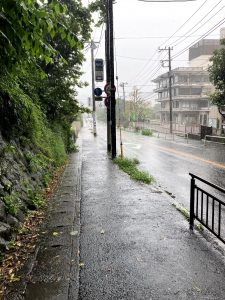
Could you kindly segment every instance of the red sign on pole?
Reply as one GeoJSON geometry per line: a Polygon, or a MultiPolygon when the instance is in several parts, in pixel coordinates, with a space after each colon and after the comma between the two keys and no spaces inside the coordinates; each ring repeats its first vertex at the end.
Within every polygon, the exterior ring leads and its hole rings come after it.
{"type": "Polygon", "coordinates": [[[108,96],[107,99],[106,97],[104,102],[106,107],[109,108],[110,106],[110,100],[108,96]]]}
{"type": "Polygon", "coordinates": [[[111,95],[111,91],[116,91],[116,87],[115,86],[111,87],[110,83],[107,83],[104,88],[104,90],[108,97],[109,96],[111,95]]]}

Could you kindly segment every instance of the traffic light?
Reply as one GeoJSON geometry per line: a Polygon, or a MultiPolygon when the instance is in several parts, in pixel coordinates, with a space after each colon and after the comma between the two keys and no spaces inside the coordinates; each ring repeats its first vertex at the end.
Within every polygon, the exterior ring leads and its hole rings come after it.
{"type": "Polygon", "coordinates": [[[95,80],[96,82],[100,82],[104,81],[104,63],[103,59],[95,59],[95,80]]]}

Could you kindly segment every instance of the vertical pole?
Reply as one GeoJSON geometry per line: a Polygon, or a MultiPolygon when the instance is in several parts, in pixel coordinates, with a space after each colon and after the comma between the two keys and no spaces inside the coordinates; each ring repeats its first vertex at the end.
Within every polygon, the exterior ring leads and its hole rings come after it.
{"type": "Polygon", "coordinates": [[[109,40],[110,48],[109,46],[110,52],[110,56],[109,54],[110,62],[110,81],[111,93],[110,98],[111,98],[110,102],[111,118],[111,150],[112,158],[113,160],[116,156],[116,112],[115,107],[116,103],[115,98],[115,92],[114,71],[114,40],[113,19],[113,0],[108,0],[109,2],[109,27],[110,25],[109,32],[109,40]]]}
{"type": "Polygon", "coordinates": [[[170,106],[169,104],[170,114],[170,134],[172,134],[173,130],[172,115],[172,81],[171,66],[171,49],[169,46],[168,50],[169,56],[169,102],[170,106]]]}
{"type": "Polygon", "coordinates": [[[93,40],[91,42],[91,58],[92,74],[92,99],[93,109],[92,113],[93,119],[93,133],[95,137],[97,135],[96,130],[96,112],[95,99],[94,90],[95,86],[94,69],[94,50],[95,46],[93,40]]]}
{"type": "Polygon", "coordinates": [[[191,180],[190,195],[190,221],[189,219],[190,230],[193,230],[194,226],[194,205],[195,201],[194,197],[195,193],[195,180],[192,176],[191,180]]]}
{"type": "MultiPolygon", "coordinates": [[[[110,70],[109,51],[109,24],[108,5],[108,0],[105,1],[106,7],[106,22],[105,41],[105,47],[106,65],[106,83],[109,83],[110,81],[110,70]]],[[[110,119],[111,121],[110,111],[110,107],[111,106],[107,107],[107,151],[110,152],[111,150],[111,128],[110,123],[111,125],[110,119]]]]}
{"type": "Polygon", "coordinates": [[[124,114],[125,117],[125,84],[123,81],[122,85],[123,91],[123,98],[124,104],[123,106],[124,110],[123,108],[124,114]]]}

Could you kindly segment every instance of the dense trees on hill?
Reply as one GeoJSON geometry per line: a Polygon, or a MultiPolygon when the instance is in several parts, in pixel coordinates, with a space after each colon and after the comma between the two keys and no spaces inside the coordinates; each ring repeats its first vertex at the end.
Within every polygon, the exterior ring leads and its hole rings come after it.
{"type": "Polygon", "coordinates": [[[225,113],[224,115],[225,107],[225,40],[224,38],[221,42],[222,47],[214,52],[214,54],[211,59],[212,64],[209,68],[210,77],[210,81],[212,82],[215,87],[215,91],[211,96],[211,100],[213,104],[217,106],[219,111],[223,118],[225,118],[225,113]]]}
{"type": "Polygon", "coordinates": [[[91,14],[89,7],[84,7],[81,0],[4,0],[0,0],[0,117],[0,130],[4,138],[10,139],[23,136],[34,143],[45,151],[50,139],[54,140],[47,135],[59,135],[68,147],[69,131],[70,125],[78,113],[84,109],[79,106],[76,97],[76,86],[82,86],[79,80],[81,73],[81,65],[84,59],[83,53],[84,43],[89,41],[90,36],[91,14]]]}

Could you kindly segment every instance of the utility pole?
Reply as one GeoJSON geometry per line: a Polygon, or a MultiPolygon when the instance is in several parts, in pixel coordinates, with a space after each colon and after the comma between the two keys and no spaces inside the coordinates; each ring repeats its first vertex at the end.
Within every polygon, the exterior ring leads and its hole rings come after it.
{"type": "Polygon", "coordinates": [[[92,99],[93,109],[92,113],[93,121],[93,132],[94,136],[97,136],[96,127],[96,114],[95,97],[94,92],[95,86],[94,69],[94,49],[96,49],[95,43],[94,43],[92,39],[91,42],[91,58],[92,74],[92,99]]]}
{"type": "Polygon", "coordinates": [[[172,83],[171,60],[171,50],[173,50],[174,49],[170,47],[167,47],[163,48],[159,48],[159,51],[168,51],[168,60],[165,60],[161,62],[168,61],[168,66],[169,70],[168,74],[169,80],[169,110],[170,126],[170,134],[174,133],[173,132],[173,127],[172,110],[172,102],[173,104],[172,95],[172,83]]]}
{"type": "Polygon", "coordinates": [[[125,86],[127,83],[128,82],[123,82],[121,83],[120,84],[121,88],[122,86],[123,92],[123,99],[124,103],[123,103],[124,117],[125,115],[125,86]]]}
{"type": "MultiPolygon", "coordinates": [[[[106,83],[109,83],[110,81],[110,69],[109,50],[109,23],[108,4],[108,0],[105,1],[106,7],[106,21],[105,40],[105,51],[106,69],[106,83]]],[[[110,152],[111,150],[111,119],[110,106],[107,106],[107,151],[110,152]]]]}
{"type": "Polygon", "coordinates": [[[115,92],[114,71],[114,40],[113,19],[113,0],[108,0],[108,10],[109,30],[109,52],[110,80],[110,102],[111,122],[111,149],[112,158],[113,160],[116,156],[116,111],[115,107],[116,103],[115,96],[115,92]]]}

